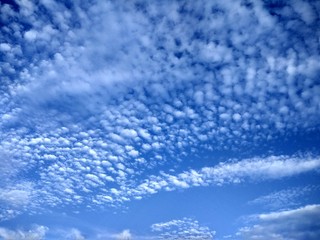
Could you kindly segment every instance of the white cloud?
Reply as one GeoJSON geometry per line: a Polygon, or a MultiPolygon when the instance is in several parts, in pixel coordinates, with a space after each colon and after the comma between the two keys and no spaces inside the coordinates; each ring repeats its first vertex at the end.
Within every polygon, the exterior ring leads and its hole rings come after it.
{"type": "Polygon", "coordinates": [[[271,193],[267,195],[261,196],[249,202],[249,204],[253,204],[262,206],[263,207],[272,210],[281,210],[300,205],[300,200],[307,197],[309,194],[315,191],[319,190],[319,186],[309,185],[310,186],[300,187],[290,188],[274,192],[271,193]]]}
{"type": "Polygon", "coordinates": [[[238,184],[247,181],[251,182],[256,181],[274,180],[297,175],[313,171],[319,170],[320,166],[320,159],[317,157],[312,157],[308,156],[304,157],[290,156],[271,156],[263,158],[254,158],[231,162],[224,162],[212,167],[205,167],[199,170],[192,170],[183,172],[175,175],[167,174],[162,172],[160,176],[152,176],[146,179],[139,185],[134,185],[128,186],[117,194],[123,195],[127,197],[134,198],[159,192],[161,190],[171,191],[175,189],[180,189],[192,187],[214,185],[221,186],[227,184],[238,184]],[[157,184],[162,182],[166,184],[157,184]]]}
{"type": "Polygon", "coordinates": [[[148,132],[148,131],[144,129],[140,129],[139,131],[139,135],[140,135],[147,140],[151,141],[149,140],[151,140],[151,136],[148,132]]]}
{"type": "Polygon", "coordinates": [[[194,95],[195,101],[197,104],[202,105],[204,100],[203,92],[199,91],[197,91],[194,95]]]}
{"type": "Polygon", "coordinates": [[[0,46],[0,51],[6,52],[11,50],[11,48],[10,44],[6,43],[1,43],[0,46]]]}
{"type": "Polygon", "coordinates": [[[0,192],[0,200],[3,204],[7,204],[11,207],[23,208],[29,206],[29,205],[36,197],[36,190],[34,185],[30,182],[21,182],[6,188],[2,188],[0,192]]]}
{"type": "Polygon", "coordinates": [[[95,182],[100,182],[100,180],[98,176],[91,174],[86,174],[86,178],[87,178],[95,182]]]}
{"type": "Polygon", "coordinates": [[[69,234],[67,236],[68,239],[75,240],[85,240],[85,238],[82,234],[78,229],[72,228],[74,229],[71,229],[69,234]]]}
{"type": "Polygon", "coordinates": [[[32,30],[25,32],[24,37],[29,41],[34,41],[37,37],[38,33],[36,32],[38,31],[32,30]]]}
{"type": "Polygon", "coordinates": [[[115,238],[118,240],[131,240],[132,238],[132,234],[131,236],[130,230],[126,229],[127,230],[124,230],[120,233],[119,234],[115,234],[115,238]]]}
{"type": "Polygon", "coordinates": [[[21,190],[17,190],[13,189],[13,190],[2,191],[0,198],[3,201],[9,202],[11,204],[18,205],[16,204],[21,205],[19,204],[23,205],[27,204],[29,201],[29,191],[21,190]]]}
{"type": "Polygon", "coordinates": [[[213,239],[214,235],[215,235],[215,231],[210,230],[208,227],[200,225],[199,222],[190,218],[182,218],[184,219],[172,220],[167,222],[157,223],[153,224],[151,227],[152,231],[158,234],[159,235],[155,238],[158,239],[185,239],[196,240],[194,239],[202,240],[206,240],[213,239]]]}
{"type": "Polygon", "coordinates": [[[250,179],[260,180],[267,179],[275,179],[295,175],[314,170],[319,169],[320,165],[320,160],[317,156],[316,158],[310,157],[271,156],[264,158],[257,158],[247,159],[233,163],[222,163],[215,167],[206,167],[201,170],[202,174],[212,181],[218,184],[226,182],[237,182],[242,181],[247,178],[250,179]]]}
{"type": "Polygon", "coordinates": [[[139,152],[135,150],[132,150],[128,152],[128,156],[129,155],[132,157],[137,157],[139,154],[139,152]]]}
{"type": "Polygon", "coordinates": [[[320,205],[308,205],[303,207],[291,210],[282,211],[278,212],[273,212],[265,214],[261,214],[257,216],[257,223],[250,227],[245,227],[239,230],[238,235],[246,239],[273,240],[279,239],[294,240],[302,240],[306,239],[315,240],[319,238],[320,234],[320,205]]]}
{"type": "Polygon", "coordinates": [[[133,138],[137,137],[137,132],[133,129],[125,129],[121,130],[121,135],[126,138],[133,138]]]}
{"type": "Polygon", "coordinates": [[[317,15],[315,12],[315,11],[314,7],[307,2],[302,0],[298,0],[300,1],[294,1],[292,4],[293,9],[298,13],[303,21],[307,24],[313,24],[317,17],[317,15]]]}
{"type": "Polygon", "coordinates": [[[34,192],[42,191],[35,202],[50,206],[78,204],[70,198],[71,193],[78,194],[89,207],[93,204],[106,204],[97,195],[109,196],[113,199],[132,199],[160,191],[197,186],[216,185],[288,177],[320,168],[318,159],[283,156],[247,159],[183,172],[174,176],[169,174],[150,179],[149,172],[165,170],[181,163],[182,169],[193,169],[192,165],[184,166],[190,158],[203,151],[236,150],[241,153],[243,147],[255,149],[262,141],[268,145],[273,137],[294,136],[298,132],[318,130],[320,104],[318,74],[320,68],[317,44],[319,32],[313,25],[316,21],[313,4],[300,1],[289,3],[286,10],[271,14],[269,9],[258,2],[249,7],[240,1],[228,2],[201,1],[184,3],[177,1],[145,4],[144,9],[137,9],[135,1],[124,4],[117,2],[98,2],[91,4],[81,4],[75,3],[68,7],[63,3],[48,1],[18,1],[19,9],[14,11],[8,4],[1,5],[1,19],[5,27],[1,28],[1,48],[4,63],[0,68],[3,77],[0,94],[1,178],[6,179],[2,186],[3,191],[1,199],[12,199],[10,203],[21,202],[33,204],[30,192],[17,186],[19,172],[28,177],[27,181],[36,182],[34,192]],[[112,195],[110,183],[120,191],[118,198],[112,195]],[[154,184],[158,181],[166,184],[154,184]]]}
{"type": "Polygon", "coordinates": [[[44,226],[34,226],[33,228],[27,231],[23,230],[15,230],[17,231],[10,230],[6,228],[0,228],[0,237],[4,239],[5,240],[39,240],[44,239],[45,236],[47,231],[48,231],[48,228],[44,226]]]}
{"type": "Polygon", "coordinates": [[[240,121],[241,119],[241,115],[238,113],[234,113],[236,114],[233,114],[232,118],[236,121],[240,121]]]}

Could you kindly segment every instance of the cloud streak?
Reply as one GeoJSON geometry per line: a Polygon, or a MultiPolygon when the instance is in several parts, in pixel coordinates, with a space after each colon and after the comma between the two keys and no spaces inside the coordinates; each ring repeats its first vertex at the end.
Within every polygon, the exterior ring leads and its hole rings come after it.
{"type": "Polygon", "coordinates": [[[192,187],[213,185],[214,186],[222,186],[226,184],[239,184],[245,182],[272,180],[275,180],[293,176],[313,171],[318,171],[320,167],[320,159],[316,157],[274,156],[263,158],[255,158],[232,162],[224,162],[212,167],[205,167],[199,170],[192,170],[183,172],[176,175],[163,173],[158,176],[152,176],[139,185],[131,188],[124,188],[122,192],[117,192],[117,195],[131,196],[138,197],[145,195],[154,194],[162,190],[169,191],[180,189],[184,189],[192,187]]]}

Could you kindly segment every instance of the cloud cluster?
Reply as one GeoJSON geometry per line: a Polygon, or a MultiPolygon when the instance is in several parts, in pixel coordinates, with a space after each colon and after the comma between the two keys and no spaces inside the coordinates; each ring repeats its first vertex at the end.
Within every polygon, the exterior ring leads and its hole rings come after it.
{"type": "Polygon", "coordinates": [[[216,232],[211,230],[207,227],[199,224],[199,222],[190,218],[184,218],[177,220],[172,220],[167,222],[157,223],[150,226],[151,232],[146,235],[140,235],[132,234],[130,230],[126,229],[117,233],[108,231],[105,227],[103,229],[95,227],[91,228],[89,233],[85,234],[76,228],[69,228],[57,227],[49,228],[45,226],[34,225],[27,230],[23,229],[11,230],[7,228],[0,227],[0,238],[4,240],[31,240],[54,239],[59,239],[82,240],[86,239],[93,240],[101,239],[124,240],[128,240],[135,239],[140,240],[175,239],[182,239],[195,240],[193,239],[206,240],[212,239],[216,232]]]}
{"type": "MultiPolygon", "coordinates": [[[[252,182],[268,180],[274,180],[319,170],[320,166],[320,161],[319,157],[305,156],[306,157],[290,156],[271,156],[263,158],[253,158],[236,161],[222,162],[212,167],[204,167],[198,170],[189,170],[176,174],[161,172],[157,175],[152,175],[139,181],[137,180],[124,179],[123,184],[118,187],[113,182],[108,180],[104,171],[105,167],[103,163],[97,160],[97,168],[93,170],[89,168],[65,168],[57,166],[54,170],[48,169],[48,177],[42,179],[42,181],[28,189],[19,190],[17,185],[11,186],[12,189],[4,188],[3,187],[0,200],[6,205],[1,211],[6,212],[9,207],[20,210],[39,209],[39,205],[51,206],[53,207],[58,205],[63,206],[72,205],[76,206],[86,204],[89,206],[117,206],[130,200],[143,198],[162,191],[171,191],[179,189],[186,189],[191,187],[206,186],[221,186],[227,184],[237,184],[248,181],[252,182]]],[[[122,171],[125,173],[126,169],[123,167],[122,171]]]]}
{"type": "Polygon", "coordinates": [[[269,214],[261,214],[257,216],[257,223],[251,227],[246,227],[241,229],[238,234],[246,239],[261,239],[259,240],[274,239],[299,240],[306,239],[315,240],[319,238],[320,234],[319,216],[320,216],[320,205],[308,205],[303,207],[291,210],[268,213],[269,214]]]}
{"type": "Polygon", "coordinates": [[[213,167],[205,167],[199,170],[190,170],[174,175],[162,172],[159,176],[151,176],[138,185],[124,187],[121,191],[115,191],[114,193],[117,197],[116,199],[125,201],[133,197],[137,199],[141,199],[141,197],[156,193],[160,191],[170,191],[178,189],[183,189],[200,186],[221,186],[227,184],[238,184],[247,181],[255,181],[274,180],[319,170],[320,166],[320,159],[311,157],[283,156],[271,156],[263,158],[255,158],[232,162],[223,162],[213,167]]]}
{"type": "Polygon", "coordinates": [[[33,225],[28,230],[24,229],[11,230],[7,228],[0,228],[0,238],[4,240],[35,240],[54,239],[58,239],[79,240],[83,240],[88,239],[83,236],[83,235],[78,229],[74,228],[70,229],[56,228],[51,229],[47,226],[33,225]]]}
{"type": "Polygon", "coordinates": [[[219,185],[242,182],[247,180],[276,179],[311,171],[319,168],[319,157],[302,158],[286,156],[262,157],[222,163],[213,167],[192,167],[187,159],[194,158],[203,150],[212,152],[221,150],[236,151],[267,144],[270,140],[303,132],[319,131],[320,107],[319,82],[320,64],[318,51],[319,27],[319,4],[315,1],[297,1],[275,4],[263,1],[245,2],[241,1],[227,2],[200,1],[196,2],[170,1],[143,3],[139,1],[122,2],[64,3],[50,0],[35,2],[26,0],[13,3],[1,3],[0,72],[3,76],[0,88],[0,152],[2,173],[8,181],[0,183],[1,192],[0,201],[5,203],[1,213],[1,219],[10,212],[46,205],[52,207],[69,205],[94,207],[98,205],[111,206],[159,192],[196,186],[219,185]],[[180,174],[167,174],[170,170],[179,168],[180,174]]]}
{"type": "Polygon", "coordinates": [[[158,233],[158,237],[156,239],[181,239],[196,240],[194,239],[203,240],[212,240],[215,234],[215,231],[211,231],[208,227],[204,226],[201,226],[198,221],[188,218],[184,218],[182,219],[176,220],[172,220],[167,222],[157,223],[152,225],[151,228],[153,232],[158,233]]]}
{"type": "Polygon", "coordinates": [[[1,239],[6,240],[40,240],[44,239],[45,235],[48,230],[48,228],[43,226],[34,226],[33,228],[27,231],[21,230],[17,230],[15,231],[4,228],[0,228],[0,235],[1,239]]]}
{"type": "Polygon", "coordinates": [[[7,220],[12,218],[26,211],[33,214],[33,212],[44,208],[40,206],[43,201],[41,200],[39,195],[43,193],[39,190],[33,182],[19,181],[13,184],[12,183],[4,187],[0,187],[0,221],[7,220]]]}

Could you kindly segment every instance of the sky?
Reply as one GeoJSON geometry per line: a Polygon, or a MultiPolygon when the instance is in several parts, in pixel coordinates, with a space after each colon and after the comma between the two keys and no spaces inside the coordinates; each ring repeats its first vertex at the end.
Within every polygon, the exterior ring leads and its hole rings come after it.
{"type": "Polygon", "coordinates": [[[124,240],[187,239],[210,240],[315,240],[320,238],[320,2],[315,0],[248,0],[204,1],[163,0],[159,1],[55,0],[1,0],[0,13],[0,239],[7,240],[67,239],[72,240],[124,240]]]}

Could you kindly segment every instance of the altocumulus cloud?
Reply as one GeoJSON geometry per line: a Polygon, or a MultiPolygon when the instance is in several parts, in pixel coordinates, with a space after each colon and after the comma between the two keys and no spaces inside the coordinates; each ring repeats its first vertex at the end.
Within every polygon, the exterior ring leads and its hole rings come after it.
{"type": "Polygon", "coordinates": [[[180,173],[176,175],[168,174],[163,172],[157,176],[151,176],[138,186],[127,186],[120,191],[114,192],[118,200],[125,200],[132,197],[140,199],[142,196],[147,195],[154,194],[161,190],[170,191],[177,189],[182,189],[192,187],[213,185],[220,186],[227,184],[238,184],[247,181],[259,182],[265,180],[275,180],[310,172],[315,171],[319,171],[320,165],[320,159],[307,156],[306,157],[290,156],[272,156],[263,158],[259,157],[250,159],[245,159],[238,161],[223,162],[213,167],[205,167],[199,170],[192,170],[180,173]]]}
{"type": "Polygon", "coordinates": [[[202,240],[212,240],[215,234],[216,233],[208,228],[208,227],[200,225],[198,221],[190,218],[185,218],[181,219],[177,219],[166,222],[152,224],[151,228],[153,232],[157,233],[158,236],[153,239],[182,239],[197,240],[195,239],[202,240]]]}
{"type": "MultiPolygon", "coordinates": [[[[6,220],[24,212],[32,213],[44,211],[47,207],[85,206],[89,209],[100,207],[116,207],[128,201],[160,192],[202,186],[220,186],[250,181],[276,180],[319,171],[319,155],[306,156],[271,154],[265,157],[240,157],[237,161],[218,162],[212,156],[212,163],[189,167],[189,160],[204,150],[214,156],[215,151],[227,151],[239,153],[266,146],[273,140],[319,131],[320,101],[319,17],[320,7],[318,1],[201,1],[193,2],[175,1],[145,2],[137,1],[95,2],[23,1],[1,3],[0,66],[1,79],[0,94],[0,176],[5,180],[0,182],[0,220],[6,220]],[[179,163],[179,170],[174,170],[179,163]]],[[[270,226],[262,219],[261,228],[270,226]]],[[[259,230],[250,228],[251,233],[259,230]]]]}

